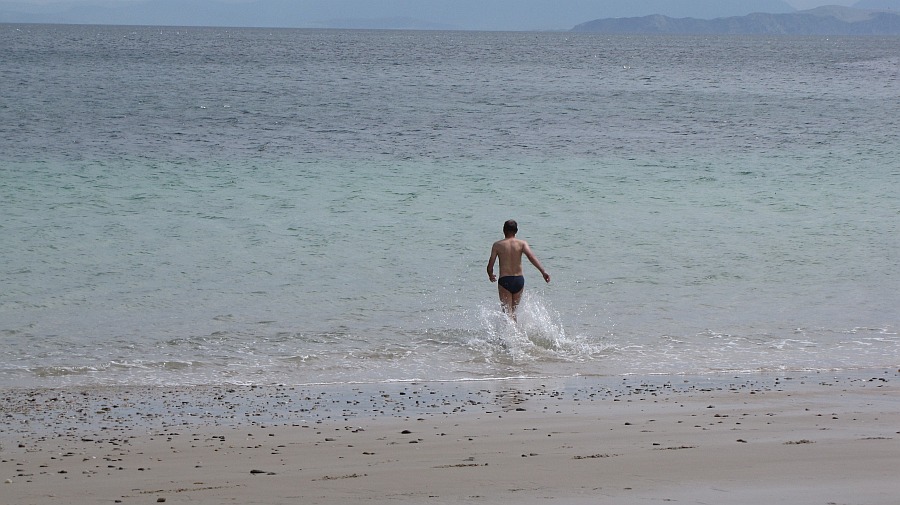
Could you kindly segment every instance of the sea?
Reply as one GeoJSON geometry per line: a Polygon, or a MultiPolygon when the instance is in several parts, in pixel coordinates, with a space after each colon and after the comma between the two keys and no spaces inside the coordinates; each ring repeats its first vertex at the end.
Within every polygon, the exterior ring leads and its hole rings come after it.
{"type": "Polygon", "coordinates": [[[323,30],[35,25],[5,24],[0,33],[0,388],[49,388],[109,386],[287,385],[490,380],[507,378],[826,371],[900,367],[900,37],[614,36],[587,33],[323,30]],[[525,298],[515,323],[504,315],[485,266],[506,219],[517,219],[520,233],[552,276],[548,285],[527,261],[525,298]]]}

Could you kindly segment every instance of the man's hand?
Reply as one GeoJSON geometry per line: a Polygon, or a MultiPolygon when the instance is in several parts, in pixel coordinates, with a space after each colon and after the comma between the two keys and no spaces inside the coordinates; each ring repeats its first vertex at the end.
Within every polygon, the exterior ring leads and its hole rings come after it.
{"type": "Polygon", "coordinates": [[[488,274],[490,282],[496,282],[496,276],[492,273],[490,273],[488,274]]]}
{"type": "Polygon", "coordinates": [[[550,277],[549,273],[545,272],[542,272],[542,275],[547,284],[548,283],[550,282],[550,277]]]}

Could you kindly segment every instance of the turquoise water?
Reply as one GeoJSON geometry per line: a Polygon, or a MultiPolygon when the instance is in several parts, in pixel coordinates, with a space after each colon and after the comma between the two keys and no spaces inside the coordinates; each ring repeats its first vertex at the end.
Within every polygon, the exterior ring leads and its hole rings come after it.
{"type": "Polygon", "coordinates": [[[8,85],[0,95],[0,327],[7,350],[0,358],[0,385],[368,382],[388,380],[456,380],[512,376],[827,369],[897,366],[900,269],[897,106],[900,39],[604,37],[584,34],[185,29],[0,25],[0,71],[8,85]],[[526,299],[518,327],[504,320],[484,270],[491,245],[507,218],[518,219],[521,232],[554,278],[548,286],[528,269],[526,299]]]}

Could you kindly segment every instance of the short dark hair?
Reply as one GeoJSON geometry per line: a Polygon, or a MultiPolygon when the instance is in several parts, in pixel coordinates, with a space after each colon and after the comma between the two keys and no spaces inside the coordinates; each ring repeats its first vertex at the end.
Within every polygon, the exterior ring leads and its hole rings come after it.
{"type": "Polygon", "coordinates": [[[503,230],[504,234],[516,234],[518,230],[517,222],[511,219],[504,222],[503,230]]]}

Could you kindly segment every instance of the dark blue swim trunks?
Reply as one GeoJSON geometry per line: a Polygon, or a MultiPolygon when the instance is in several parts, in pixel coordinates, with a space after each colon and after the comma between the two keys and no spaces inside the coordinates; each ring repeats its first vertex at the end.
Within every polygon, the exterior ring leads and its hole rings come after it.
{"type": "Polygon", "coordinates": [[[525,282],[524,276],[503,276],[498,279],[498,284],[505,289],[511,293],[515,294],[523,290],[525,282]]]}

